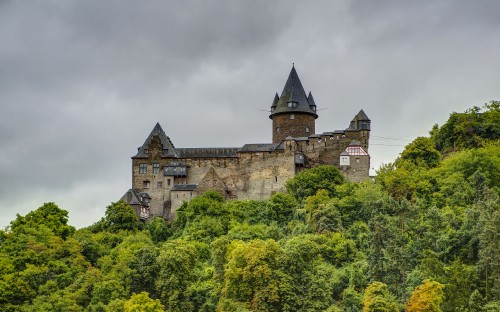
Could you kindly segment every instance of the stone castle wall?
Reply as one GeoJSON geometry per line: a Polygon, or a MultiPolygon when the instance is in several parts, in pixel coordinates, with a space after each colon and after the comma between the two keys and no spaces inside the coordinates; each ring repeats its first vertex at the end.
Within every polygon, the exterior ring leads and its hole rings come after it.
{"type": "Polygon", "coordinates": [[[151,215],[156,216],[162,216],[166,217],[182,204],[182,200],[189,200],[193,195],[189,192],[177,192],[174,199],[170,191],[174,185],[183,184],[195,184],[200,186],[195,195],[201,193],[210,188],[223,189],[224,197],[235,199],[258,199],[267,198],[274,193],[285,191],[285,182],[295,175],[296,169],[294,156],[296,152],[302,152],[306,158],[305,167],[310,168],[322,164],[334,165],[340,168],[342,173],[350,180],[359,182],[369,176],[369,156],[362,156],[351,159],[351,166],[341,168],[339,164],[340,153],[354,140],[360,141],[363,148],[368,151],[369,131],[347,131],[343,133],[333,133],[311,137],[304,141],[284,140],[284,149],[267,152],[241,152],[235,157],[191,158],[164,158],[152,143],[149,158],[133,159],[132,185],[135,190],[146,192],[151,196],[151,215]],[[164,176],[163,168],[172,161],[179,161],[185,163],[187,167],[187,175],[183,177],[164,176]],[[146,173],[140,173],[140,164],[146,164],[146,173]],[[159,172],[154,172],[154,164],[158,164],[159,172]],[[211,177],[207,180],[207,174],[212,170],[211,177]]]}
{"type": "Polygon", "coordinates": [[[315,133],[315,117],[311,115],[307,114],[296,113],[294,114],[282,114],[273,116],[273,127],[272,131],[273,135],[273,143],[278,144],[283,140],[288,137],[306,137],[315,133]],[[294,119],[290,119],[290,115],[294,115],[294,119]]]}
{"type": "MultiPolygon", "coordinates": [[[[179,159],[163,158],[133,159],[133,179],[132,183],[133,189],[146,192],[151,196],[151,215],[156,216],[165,216],[165,210],[172,212],[182,204],[182,200],[191,198],[189,192],[175,192],[177,196],[172,196],[170,191],[175,184],[199,184],[212,168],[225,185],[226,191],[225,197],[237,199],[260,199],[268,197],[273,193],[285,191],[285,182],[295,174],[294,152],[289,150],[284,152],[262,152],[242,153],[237,157],[203,158],[191,158],[179,159]],[[184,162],[187,166],[187,176],[178,178],[164,176],[163,169],[158,173],[153,173],[153,164],[157,163],[161,169],[172,160],[184,162]],[[147,169],[146,173],[140,173],[139,164],[146,164],[147,169]],[[148,185],[149,181],[149,188],[144,188],[148,185]]],[[[196,190],[196,195],[204,190],[196,190]]]]}

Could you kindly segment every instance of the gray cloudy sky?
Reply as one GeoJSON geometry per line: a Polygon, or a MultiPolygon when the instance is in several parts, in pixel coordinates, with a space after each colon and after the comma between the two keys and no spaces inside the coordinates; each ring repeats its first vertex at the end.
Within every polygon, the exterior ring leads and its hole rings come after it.
{"type": "Polygon", "coordinates": [[[17,213],[24,214],[51,200],[70,212],[70,223],[78,227],[89,225],[104,215],[105,207],[118,199],[131,185],[131,158],[158,121],[177,147],[240,146],[246,143],[271,142],[271,123],[267,112],[276,91],[281,92],[293,61],[306,91],[311,90],[320,111],[316,129],[320,132],[346,128],[352,117],[362,108],[372,120],[371,152],[373,168],[394,160],[406,144],[419,135],[426,135],[434,123],[443,123],[451,111],[461,111],[500,97],[500,1],[341,1],[184,1],[94,1],[18,1],[0,0],[0,227],[7,226],[17,213]]]}

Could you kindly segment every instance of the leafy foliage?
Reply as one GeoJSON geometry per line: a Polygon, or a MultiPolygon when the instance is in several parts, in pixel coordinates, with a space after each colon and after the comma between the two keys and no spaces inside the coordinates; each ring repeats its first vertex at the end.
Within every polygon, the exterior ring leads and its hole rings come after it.
{"type": "Polygon", "coordinates": [[[499,102],[492,102],[484,107],[484,113],[476,107],[462,114],[453,113],[442,127],[435,126],[429,138],[419,137],[408,145],[395,162],[380,168],[375,182],[349,183],[334,166],[321,166],[301,172],[287,182],[287,193],[278,193],[265,200],[224,201],[219,193],[209,191],[179,208],[175,222],[156,218],[145,224],[139,223],[131,207],[122,202],[111,203],[100,222],[78,231],[68,224],[68,212],[49,202],[25,216],[18,215],[8,228],[0,232],[0,311],[328,311],[400,311],[405,307],[409,311],[500,311],[500,249],[498,235],[500,231],[500,185],[499,102]]]}

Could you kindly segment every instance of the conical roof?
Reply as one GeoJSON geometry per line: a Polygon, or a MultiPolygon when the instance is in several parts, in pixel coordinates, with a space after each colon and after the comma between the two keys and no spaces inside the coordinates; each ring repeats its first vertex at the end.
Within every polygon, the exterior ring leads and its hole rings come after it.
{"type": "Polygon", "coordinates": [[[271,113],[270,118],[275,115],[279,114],[290,113],[304,113],[312,115],[316,118],[319,116],[316,113],[311,107],[312,106],[308,99],[297,73],[293,66],[292,69],[287,80],[283,90],[275,107],[274,105],[274,101],[271,107],[271,113]]]}
{"type": "Polygon", "coordinates": [[[150,156],[144,151],[149,148],[147,147],[150,145],[151,141],[154,136],[158,136],[161,142],[163,150],[164,151],[162,155],[164,157],[176,157],[175,149],[174,145],[170,139],[165,133],[159,123],[157,123],[141,147],[138,148],[138,153],[132,158],[146,158],[150,156]]]}
{"type": "Polygon", "coordinates": [[[310,91],[307,99],[308,99],[309,104],[310,106],[314,106],[315,107],[316,105],[313,97],[311,91],[310,91]]]}
{"type": "Polygon", "coordinates": [[[276,92],[273,102],[271,106],[271,110],[272,112],[274,107],[275,109],[278,103],[279,99],[278,93],[276,92]]]}

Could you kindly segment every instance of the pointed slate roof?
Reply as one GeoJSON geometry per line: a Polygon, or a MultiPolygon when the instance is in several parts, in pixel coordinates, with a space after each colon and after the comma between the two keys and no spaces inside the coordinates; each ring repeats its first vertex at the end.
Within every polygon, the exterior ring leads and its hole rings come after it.
{"type": "Polygon", "coordinates": [[[316,105],[313,97],[311,91],[310,91],[308,95],[308,100],[309,104],[314,111],[315,111],[315,109],[316,105]]]}
{"type": "Polygon", "coordinates": [[[370,120],[364,111],[361,109],[355,117],[358,121],[370,121],[370,120]]]}
{"type": "Polygon", "coordinates": [[[279,100],[279,97],[277,92],[276,92],[273,102],[271,106],[271,110],[272,112],[274,107],[275,109],[279,100]]]}
{"type": "Polygon", "coordinates": [[[293,66],[292,69],[279,99],[275,107],[274,105],[274,101],[271,107],[271,115],[268,117],[272,118],[274,115],[288,113],[304,113],[312,115],[316,118],[319,116],[316,113],[311,107],[312,106],[307,97],[303,87],[296,71],[293,66]],[[295,102],[297,103],[296,107],[289,107],[288,102],[295,102]]]}
{"type": "Polygon", "coordinates": [[[370,125],[371,121],[364,111],[360,110],[354,117],[351,121],[349,127],[345,130],[355,130],[353,131],[362,130],[370,130],[370,125]]]}
{"type": "Polygon", "coordinates": [[[154,136],[158,136],[161,142],[163,150],[167,152],[162,153],[162,157],[176,157],[175,147],[169,137],[165,133],[159,123],[157,123],[142,146],[138,148],[138,151],[136,155],[131,158],[148,158],[149,156],[145,151],[148,147],[152,140],[154,136]]]}

